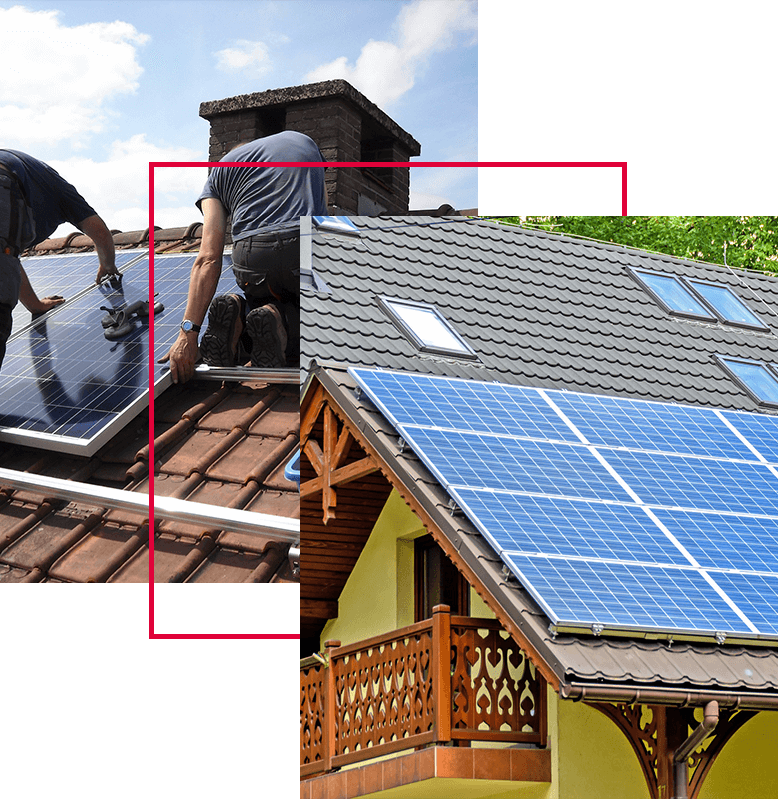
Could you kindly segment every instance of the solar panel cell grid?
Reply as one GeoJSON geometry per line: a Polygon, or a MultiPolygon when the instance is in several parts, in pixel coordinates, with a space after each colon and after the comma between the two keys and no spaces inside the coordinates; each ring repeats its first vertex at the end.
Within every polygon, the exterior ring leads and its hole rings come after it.
{"type": "Polygon", "coordinates": [[[585,446],[495,437],[474,433],[463,433],[407,426],[403,429],[410,444],[419,450],[448,485],[488,488],[498,490],[627,501],[629,496],[585,446]]]}
{"type": "Polygon", "coordinates": [[[772,415],[736,412],[730,411],[722,411],[722,414],[759,453],[764,459],[778,465],[778,417],[772,415]]]}
{"type": "Polygon", "coordinates": [[[778,519],[736,516],[662,509],[657,509],[653,512],[703,568],[774,572],[778,573],[778,519]]]}
{"type": "Polygon", "coordinates": [[[540,439],[576,442],[579,440],[535,390],[522,387],[419,375],[411,383],[398,373],[360,371],[367,387],[372,390],[373,395],[381,397],[382,410],[398,425],[411,424],[540,439]]]}
{"type": "Polygon", "coordinates": [[[749,628],[706,581],[694,570],[664,568],[510,555],[505,557],[514,567],[540,594],[553,615],[553,621],[589,625],[597,623],[631,627],[662,627],[683,630],[718,631],[748,633],[749,628]]]}
{"type": "Polygon", "coordinates": [[[650,504],[763,515],[778,514],[778,480],[766,466],[755,464],[648,453],[611,450],[606,455],[607,460],[645,503],[650,504]]]}
{"type": "Polygon", "coordinates": [[[118,307],[148,296],[148,273],[143,263],[127,268],[121,290],[116,290],[107,284],[97,287],[47,316],[9,342],[0,377],[0,426],[87,440],[118,417],[119,413],[146,393],[148,325],[139,323],[130,335],[116,343],[106,340],[101,322],[105,312],[99,306],[118,307]]]}
{"type": "Polygon", "coordinates": [[[483,527],[484,532],[498,550],[513,554],[543,554],[585,558],[621,560],[628,562],[648,562],[689,566],[689,561],[641,508],[571,500],[497,493],[458,488],[452,490],[457,500],[483,527]]]}
{"type": "Polygon", "coordinates": [[[721,420],[714,411],[685,406],[554,391],[547,394],[592,444],[611,447],[621,447],[733,459],[755,460],[754,454],[721,420]]]}
{"type": "Polygon", "coordinates": [[[714,572],[710,575],[725,591],[743,611],[762,633],[773,635],[778,635],[778,575],[771,576],[718,572],[714,572]]]}

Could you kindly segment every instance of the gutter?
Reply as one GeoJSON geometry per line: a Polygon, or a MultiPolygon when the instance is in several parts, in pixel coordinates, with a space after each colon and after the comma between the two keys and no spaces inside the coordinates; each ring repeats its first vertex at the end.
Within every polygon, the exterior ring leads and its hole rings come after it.
{"type": "Polygon", "coordinates": [[[629,704],[652,704],[669,705],[681,707],[706,705],[711,702],[725,708],[756,710],[778,710],[778,693],[750,693],[712,692],[699,689],[685,689],[640,687],[625,685],[577,684],[573,685],[564,683],[560,685],[559,698],[575,701],[598,702],[619,702],[629,704]]]}

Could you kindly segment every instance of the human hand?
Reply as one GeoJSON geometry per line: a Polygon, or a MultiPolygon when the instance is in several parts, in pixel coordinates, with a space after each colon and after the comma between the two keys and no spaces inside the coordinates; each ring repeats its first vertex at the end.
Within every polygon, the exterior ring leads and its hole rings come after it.
{"type": "Polygon", "coordinates": [[[56,306],[65,302],[64,296],[56,295],[52,295],[40,299],[35,306],[29,308],[31,314],[36,316],[45,313],[56,306]]]}
{"type": "Polygon", "coordinates": [[[182,331],[167,354],[157,362],[162,363],[169,361],[173,383],[185,383],[193,377],[196,363],[199,359],[199,348],[197,342],[196,334],[187,334],[182,331]]]}
{"type": "Polygon", "coordinates": [[[98,285],[109,277],[118,275],[120,274],[115,265],[104,265],[101,263],[99,267],[95,282],[98,285]]]}

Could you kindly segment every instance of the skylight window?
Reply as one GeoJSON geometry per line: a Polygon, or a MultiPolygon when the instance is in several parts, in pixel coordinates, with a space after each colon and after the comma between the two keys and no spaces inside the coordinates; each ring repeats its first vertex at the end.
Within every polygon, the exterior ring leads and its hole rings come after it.
{"type": "Polygon", "coordinates": [[[761,404],[772,407],[778,407],[778,379],[775,372],[769,368],[767,364],[759,361],[725,356],[716,356],[721,364],[747,392],[754,399],[761,404]]]}
{"type": "Polygon", "coordinates": [[[670,314],[712,322],[719,322],[729,325],[769,332],[769,328],[747,306],[734,291],[725,285],[698,279],[686,278],[654,271],[627,267],[629,271],[643,286],[658,304],[670,314]]]}
{"type": "Polygon", "coordinates": [[[477,358],[476,354],[458,334],[435,306],[427,303],[383,297],[379,297],[379,302],[399,329],[422,351],[468,358],[477,358]]]}
{"type": "Polygon", "coordinates": [[[676,276],[647,270],[629,268],[631,273],[648,291],[651,295],[667,312],[682,316],[714,322],[718,320],[704,304],[682,280],[676,276]]]}
{"type": "Polygon", "coordinates": [[[695,279],[689,279],[688,283],[692,286],[715,312],[723,322],[738,326],[767,331],[769,329],[745,304],[729,287],[721,284],[707,282],[695,279]]]}

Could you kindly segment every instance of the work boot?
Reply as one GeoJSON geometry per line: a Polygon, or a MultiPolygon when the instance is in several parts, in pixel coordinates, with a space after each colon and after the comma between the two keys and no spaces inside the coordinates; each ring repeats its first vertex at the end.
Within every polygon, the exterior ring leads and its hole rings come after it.
{"type": "Polygon", "coordinates": [[[246,319],[246,331],[252,342],[251,357],[251,367],[270,369],[284,367],[286,363],[285,351],[287,342],[287,335],[280,312],[274,305],[266,305],[249,312],[246,319]]]}
{"type": "Polygon", "coordinates": [[[239,337],[239,326],[241,322],[241,300],[235,295],[230,294],[216,296],[209,307],[208,320],[208,326],[200,341],[200,352],[203,360],[207,365],[219,367],[227,367],[234,366],[236,362],[236,344],[239,337]]]}

